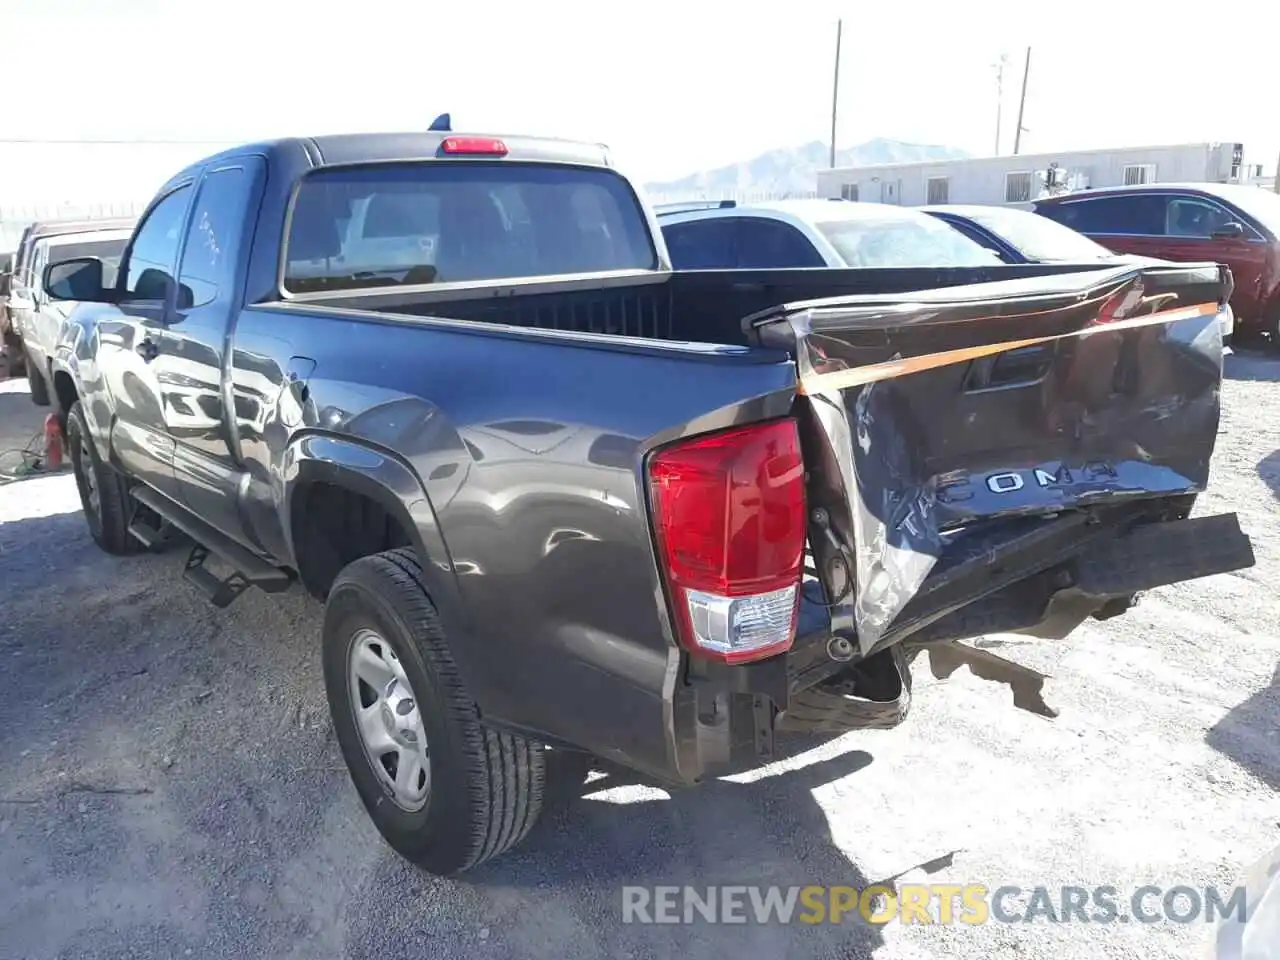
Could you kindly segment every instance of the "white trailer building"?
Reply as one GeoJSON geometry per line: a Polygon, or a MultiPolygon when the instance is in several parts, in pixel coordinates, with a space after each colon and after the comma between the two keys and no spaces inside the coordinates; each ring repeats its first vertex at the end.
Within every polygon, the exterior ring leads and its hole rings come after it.
{"type": "Polygon", "coordinates": [[[1026,205],[1050,193],[1155,182],[1251,182],[1258,170],[1244,165],[1242,143],[1205,143],[1016,155],[819,170],[816,175],[818,196],[915,206],[946,203],[1026,205]]]}

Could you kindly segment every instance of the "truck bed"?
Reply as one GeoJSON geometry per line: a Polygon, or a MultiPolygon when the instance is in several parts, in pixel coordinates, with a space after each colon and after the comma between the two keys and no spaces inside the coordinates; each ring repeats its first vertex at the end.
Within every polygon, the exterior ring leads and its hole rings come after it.
{"type": "Polygon", "coordinates": [[[743,318],[774,306],[829,297],[884,295],[1103,269],[1111,264],[1095,262],[1083,264],[1030,264],[969,268],[786,269],[776,270],[688,271],[665,274],[625,274],[603,281],[599,278],[523,282],[401,291],[390,289],[348,294],[313,295],[307,299],[318,306],[465,320],[522,327],[674,341],[691,341],[736,346],[749,346],[753,339],[743,325],[743,318]]]}

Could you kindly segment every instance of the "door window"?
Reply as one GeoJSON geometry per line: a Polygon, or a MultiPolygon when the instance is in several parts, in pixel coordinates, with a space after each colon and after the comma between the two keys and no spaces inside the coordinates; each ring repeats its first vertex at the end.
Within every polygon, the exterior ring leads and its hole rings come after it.
{"type": "Polygon", "coordinates": [[[728,218],[714,218],[667,225],[662,228],[673,267],[680,270],[713,269],[733,269],[735,265],[733,246],[733,227],[728,218]]]}
{"type": "Polygon", "coordinates": [[[1186,197],[1169,197],[1166,214],[1165,233],[1168,237],[1208,239],[1218,230],[1234,219],[1225,209],[1211,201],[1202,198],[1185,196],[1186,197]]]}
{"type": "Polygon", "coordinates": [[[126,300],[167,300],[174,285],[173,273],[176,263],[180,236],[191,188],[183,186],[164,197],[150,212],[137,231],[128,256],[125,293],[126,300]]]}
{"type": "Polygon", "coordinates": [[[201,184],[184,243],[179,277],[178,308],[183,309],[205,305],[229,294],[233,287],[242,229],[245,222],[252,180],[245,166],[236,166],[216,170],[205,177],[201,184]]]}
{"type": "Polygon", "coordinates": [[[825,263],[811,242],[806,239],[802,233],[790,225],[779,221],[760,218],[741,218],[736,221],[736,266],[741,269],[756,269],[822,267],[825,263]]]}
{"type": "Polygon", "coordinates": [[[1134,194],[1130,195],[1109,195],[1058,203],[1045,204],[1037,208],[1037,212],[1084,234],[1109,235],[1159,236],[1164,235],[1165,213],[1165,198],[1157,194],[1134,194]]]}

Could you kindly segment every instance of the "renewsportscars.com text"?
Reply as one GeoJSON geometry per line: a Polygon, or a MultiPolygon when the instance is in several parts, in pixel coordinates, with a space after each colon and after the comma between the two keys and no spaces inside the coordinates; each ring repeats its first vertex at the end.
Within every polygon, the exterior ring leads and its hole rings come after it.
{"type": "Polygon", "coordinates": [[[622,889],[622,922],[652,924],[724,923],[733,924],[839,924],[844,922],[954,924],[979,925],[989,923],[1211,923],[1230,916],[1242,922],[1248,917],[1245,889],[1142,886],[1126,893],[1112,886],[1025,887],[946,884],[909,884],[894,888],[887,886],[721,886],[717,887],[627,886],[622,889]]]}

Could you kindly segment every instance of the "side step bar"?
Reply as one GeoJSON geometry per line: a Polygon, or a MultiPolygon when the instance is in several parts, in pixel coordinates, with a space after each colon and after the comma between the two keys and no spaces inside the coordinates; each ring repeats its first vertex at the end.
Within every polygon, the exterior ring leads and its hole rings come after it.
{"type": "MultiPolygon", "coordinates": [[[[149,487],[137,485],[130,491],[133,498],[156,513],[168,524],[189,536],[195,543],[185,568],[184,576],[206,595],[215,606],[226,607],[251,585],[270,593],[285,591],[293,581],[292,575],[248,550],[169,498],[149,487]],[[210,555],[215,555],[233,568],[233,573],[221,579],[204,566],[210,555]]],[[[128,529],[134,537],[150,547],[163,540],[164,533],[136,520],[128,529]]]]}

